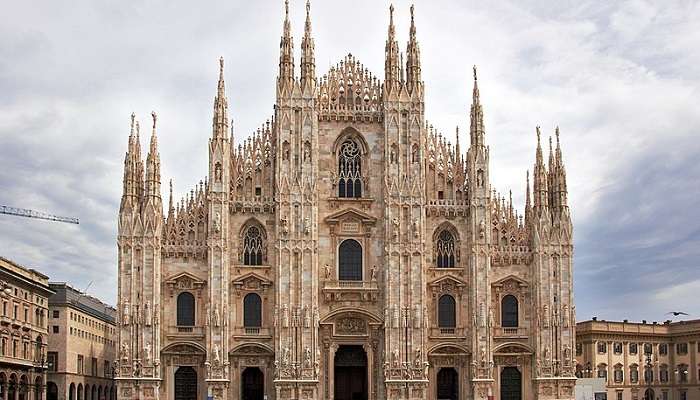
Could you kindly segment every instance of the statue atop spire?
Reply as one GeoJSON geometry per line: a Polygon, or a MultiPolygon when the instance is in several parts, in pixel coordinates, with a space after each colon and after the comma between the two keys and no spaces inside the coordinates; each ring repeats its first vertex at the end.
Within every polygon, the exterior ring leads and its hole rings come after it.
{"type": "Polygon", "coordinates": [[[399,88],[401,81],[400,75],[401,73],[398,44],[395,37],[395,30],[393,17],[394,7],[392,3],[390,6],[390,18],[388,30],[388,35],[385,47],[385,92],[389,93],[399,88]]]}
{"type": "Polygon", "coordinates": [[[485,130],[483,118],[483,110],[480,102],[480,98],[477,77],[477,69],[475,64],[473,70],[474,81],[473,88],[473,98],[471,107],[470,118],[471,122],[470,127],[470,137],[472,146],[485,146],[485,130]]]}
{"type": "Polygon", "coordinates": [[[283,25],[283,33],[280,44],[279,74],[278,79],[278,86],[281,87],[289,86],[293,83],[294,77],[293,43],[291,33],[291,26],[289,18],[289,1],[285,0],[285,17],[283,25]]]}

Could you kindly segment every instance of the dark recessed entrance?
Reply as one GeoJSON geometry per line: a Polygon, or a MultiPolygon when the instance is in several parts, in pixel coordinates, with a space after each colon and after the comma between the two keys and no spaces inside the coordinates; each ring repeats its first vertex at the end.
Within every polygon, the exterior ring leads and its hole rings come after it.
{"type": "Polygon", "coordinates": [[[500,376],[500,386],[501,400],[521,400],[521,372],[515,367],[506,367],[502,369],[500,376]]]}
{"type": "Polygon", "coordinates": [[[193,367],[187,366],[181,366],[175,373],[175,400],[197,400],[197,374],[193,367]]]}
{"type": "Polygon", "coordinates": [[[241,383],[242,385],[242,400],[264,400],[264,374],[258,367],[248,367],[243,371],[241,383]]]}
{"type": "Polygon", "coordinates": [[[334,357],[335,365],[334,372],[335,400],[368,400],[367,367],[367,356],[362,346],[350,345],[343,345],[338,348],[334,357]]]}
{"type": "Polygon", "coordinates": [[[459,382],[457,371],[453,368],[441,368],[437,375],[437,400],[458,400],[459,382]]]}

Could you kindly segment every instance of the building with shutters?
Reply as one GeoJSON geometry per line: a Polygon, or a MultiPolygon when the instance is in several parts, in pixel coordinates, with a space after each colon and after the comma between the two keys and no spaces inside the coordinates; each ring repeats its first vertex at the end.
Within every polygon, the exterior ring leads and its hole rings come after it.
{"type": "Polygon", "coordinates": [[[608,400],[689,400],[700,399],[700,320],[657,323],[618,321],[604,321],[595,319],[577,323],[576,375],[581,378],[603,378],[606,383],[608,400]]]}
{"type": "Polygon", "coordinates": [[[0,399],[42,400],[46,383],[46,364],[48,299],[52,292],[48,284],[48,277],[33,269],[26,268],[10,260],[0,257],[0,301],[2,305],[0,316],[0,399]]]}
{"type": "Polygon", "coordinates": [[[558,129],[546,163],[538,127],[533,135],[532,187],[523,167],[523,188],[528,196],[523,213],[491,187],[488,139],[475,67],[474,71],[470,110],[468,128],[458,132],[454,146],[426,121],[420,53],[415,19],[412,7],[405,61],[400,54],[391,6],[386,41],[376,47],[386,55],[383,78],[371,73],[351,53],[321,77],[317,77],[309,6],[307,2],[300,63],[296,66],[288,11],[283,22],[275,105],[271,117],[247,140],[235,142],[225,91],[223,58],[220,64],[208,150],[207,175],[180,201],[162,197],[157,119],[153,112],[147,157],[142,159],[139,124],[133,115],[124,164],[123,191],[118,219],[118,356],[115,364],[118,399],[278,399],[412,399],[574,399],[575,315],[572,282],[573,229],[567,200],[567,185],[558,129]]]}
{"type": "Polygon", "coordinates": [[[48,339],[47,364],[48,370],[46,389],[46,400],[116,400],[116,389],[113,379],[113,369],[116,347],[116,329],[115,318],[116,310],[111,306],[104,303],[73,288],[66,283],[50,282],[50,288],[54,292],[49,299],[49,312],[47,320],[49,332],[48,339]]]}

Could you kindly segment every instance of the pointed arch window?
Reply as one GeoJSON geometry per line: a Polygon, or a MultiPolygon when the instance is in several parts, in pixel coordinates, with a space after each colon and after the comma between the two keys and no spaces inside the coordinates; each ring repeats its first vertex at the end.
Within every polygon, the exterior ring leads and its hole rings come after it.
{"type": "Polygon", "coordinates": [[[439,298],[438,305],[438,328],[456,328],[456,303],[454,298],[450,295],[443,295],[439,298]]]}
{"type": "Polygon", "coordinates": [[[258,328],[262,326],[262,301],[259,295],[255,293],[251,293],[246,295],[244,299],[244,328],[258,328]]]}
{"type": "Polygon", "coordinates": [[[338,197],[343,198],[358,198],[362,197],[362,164],[360,146],[355,140],[348,138],[340,145],[338,156],[338,197]]]}
{"type": "Polygon", "coordinates": [[[177,326],[194,326],[195,312],[195,301],[194,297],[191,293],[187,292],[183,292],[178,295],[177,300],[177,326]]]}
{"type": "Polygon", "coordinates": [[[362,281],[363,277],[362,246],[356,240],[348,239],[343,241],[339,247],[338,278],[342,281],[362,281]]]}
{"type": "Polygon", "coordinates": [[[265,237],[261,229],[257,226],[249,226],[245,231],[243,237],[243,249],[242,260],[244,265],[249,265],[256,266],[263,265],[265,258],[265,237]]]}
{"type": "Polygon", "coordinates": [[[507,295],[503,297],[501,304],[501,326],[504,327],[512,327],[510,328],[518,327],[518,301],[516,297],[512,295],[507,295]]]}
{"type": "Polygon", "coordinates": [[[439,268],[455,268],[455,242],[453,234],[447,230],[443,230],[438,236],[436,243],[436,266],[439,268]]]}

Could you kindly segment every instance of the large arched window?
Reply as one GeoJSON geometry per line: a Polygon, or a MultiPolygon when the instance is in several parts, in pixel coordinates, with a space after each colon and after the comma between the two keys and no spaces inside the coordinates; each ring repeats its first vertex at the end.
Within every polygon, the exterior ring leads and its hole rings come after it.
{"type": "Polygon", "coordinates": [[[193,326],[195,318],[195,301],[194,296],[188,292],[184,292],[179,294],[177,298],[177,326],[193,326]]]}
{"type": "Polygon", "coordinates": [[[253,225],[246,228],[243,237],[243,265],[263,265],[265,253],[265,239],[262,230],[257,226],[253,225]]]}
{"type": "Polygon", "coordinates": [[[507,295],[502,298],[501,304],[501,327],[518,327],[518,301],[516,297],[512,295],[507,295]]]}
{"type": "Polygon", "coordinates": [[[449,295],[444,295],[439,298],[438,307],[438,328],[456,328],[456,305],[455,301],[453,297],[449,295]]]}
{"type": "Polygon", "coordinates": [[[455,268],[455,243],[454,236],[447,229],[440,232],[437,238],[436,245],[436,266],[439,268],[455,268]]]}
{"type": "Polygon", "coordinates": [[[255,293],[251,293],[246,295],[244,299],[244,327],[249,328],[257,328],[261,327],[262,323],[262,301],[259,295],[255,293]]]}
{"type": "Polygon", "coordinates": [[[360,244],[355,240],[350,239],[343,241],[339,247],[339,255],[338,272],[339,280],[348,281],[362,281],[363,277],[362,248],[360,244]]]}
{"type": "Polygon", "coordinates": [[[343,198],[360,198],[362,195],[362,182],[361,159],[362,155],[360,146],[355,140],[348,138],[340,145],[338,153],[338,197],[343,198]]]}

